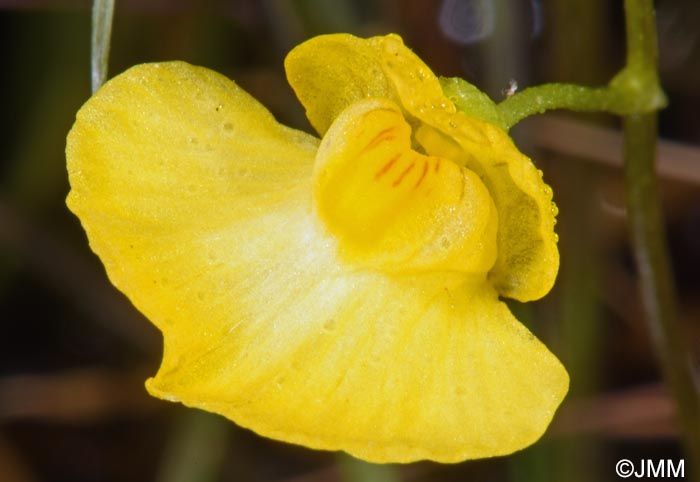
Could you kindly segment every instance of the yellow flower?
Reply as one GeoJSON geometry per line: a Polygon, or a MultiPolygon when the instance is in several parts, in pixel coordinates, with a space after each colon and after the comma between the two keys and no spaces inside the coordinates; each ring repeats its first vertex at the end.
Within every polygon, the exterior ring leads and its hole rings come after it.
{"type": "Polygon", "coordinates": [[[446,462],[512,453],[540,438],[568,388],[568,375],[559,362],[510,312],[499,296],[527,301],[548,293],[559,268],[550,191],[533,165],[500,128],[459,111],[443,93],[437,77],[394,35],[363,40],[346,34],[317,37],[295,48],[286,59],[287,76],[322,140],[279,124],[264,107],[222,75],[180,62],[138,65],[110,81],[82,107],[66,144],[71,191],[67,205],[79,217],[112,282],[164,333],[164,356],[158,375],[146,382],[151,395],[218,413],[265,436],[319,449],[342,450],[374,462],[405,462],[426,458],[446,462]]]}

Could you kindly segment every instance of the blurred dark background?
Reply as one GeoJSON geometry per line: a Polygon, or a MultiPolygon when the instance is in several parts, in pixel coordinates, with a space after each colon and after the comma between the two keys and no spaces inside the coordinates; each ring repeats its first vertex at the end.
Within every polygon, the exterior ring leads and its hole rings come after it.
{"type": "MultiPolygon", "coordinates": [[[[217,417],[148,397],[142,382],[157,370],[161,347],[160,334],[110,285],[79,224],[66,208],[65,137],[80,106],[89,97],[90,2],[78,0],[0,0],[0,98],[2,103],[0,155],[0,480],[5,482],[180,481],[320,482],[325,481],[559,481],[618,480],[613,470],[617,459],[682,459],[673,406],[664,389],[643,318],[627,236],[617,119],[610,116],[555,113],[528,119],[512,131],[520,147],[543,170],[560,209],[558,226],[562,263],[556,288],[543,301],[512,307],[565,364],[572,378],[571,391],[547,434],[539,443],[512,456],[448,465],[425,462],[403,466],[372,467],[335,453],[317,452],[264,439],[217,417]]],[[[345,32],[366,36],[396,32],[438,75],[463,77],[500,101],[512,78],[522,87],[559,80],[590,85],[605,84],[624,63],[623,0],[339,0],[117,1],[110,64],[111,76],[141,62],[181,59],[217,70],[232,78],[267,106],[281,122],[310,132],[311,128],[284,77],[283,58],[295,44],[320,33],[345,32]]],[[[700,3],[695,0],[661,0],[657,2],[661,77],[671,103],[660,115],[660,162],[667,226],[680,301],[680,323],[697,363],[700,352],[700,27],[700,3]]]]}

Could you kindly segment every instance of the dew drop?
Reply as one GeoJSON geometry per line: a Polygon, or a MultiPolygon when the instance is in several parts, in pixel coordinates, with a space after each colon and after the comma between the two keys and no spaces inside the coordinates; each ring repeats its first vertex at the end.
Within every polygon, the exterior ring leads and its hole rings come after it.
{"type": "Polygon", "coordinates": [[[553,216],[557,216],[559,212],[559,210],[556,204],[555,203],[551,203],[551,212],[553,216]]]}
{"type": "Polygon", "coordinates": [[[198,139],[194,137],[190,137],[189,140],[190,143],[194,145],[197,145],[199,143],[198,139]]]}
{"type": "Polygon", "coordinates": [[[222,110],[224,106],[222,105],[224,104],[218,104],[215,110],[218,112],[222,110]]]}
{"type": "Polygon", "coordinates": [[[557,233],[553,233],[553,238],[555,243],[558,243],[559,239],[559,235],[557,233]]]}

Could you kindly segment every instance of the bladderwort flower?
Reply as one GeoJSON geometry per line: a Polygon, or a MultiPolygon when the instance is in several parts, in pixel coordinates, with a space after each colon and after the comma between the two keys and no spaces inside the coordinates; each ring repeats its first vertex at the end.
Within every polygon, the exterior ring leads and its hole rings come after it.
{"type": "Polygon", "coordinates": [[[533,443],[543,434],[568,388],[568,375],[558,360],[511,313],[499,296],[528,302],[550,291],[559,266],[552,193],[531,161],[519,152],[503,129],[457,109],[431,70],[394,35],[365,39],[339,34],[313,38],[292,50],[285,62],[287,76],[320,138],[280,125],[264,107],[231,81],[212,71],[180,62],[138,65],[111,80],[81,108],[67,141],[70,209],[78,216],[111,281],[164,333],[164,357],[157,375],[145,383],[151,395],[217,413],[265,436],[318,449],[341,450],[373,462],[407,462],[422,459],[450,462],[507,454],[533,443]]]}

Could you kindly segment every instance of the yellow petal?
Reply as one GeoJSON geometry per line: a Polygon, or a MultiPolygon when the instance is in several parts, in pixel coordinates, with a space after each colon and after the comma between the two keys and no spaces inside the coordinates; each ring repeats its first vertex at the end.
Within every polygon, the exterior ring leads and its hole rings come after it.
{"type": "MultiPolygon", "coordinates": [[[[190,280],[225,262],[231,247],[222,242],[222,233],[231,229],[242,217],[264,215],[267,205],[284,202],[290,190],[296,189],[300,181],[309,183],[318,139],[279,125],[265,108],[228,79],[212,71],[179,62],[135,66],[106,84],[78,113],[76,122],[68,137],[66,151],[71,189],[67,205],[81,220],[93,249],[101,258],[112,281],[159,327],[174,324],[176,310],[168,296],[172,287],[186,285],[190,280]]],[[[205,305],[178,321],[188,327],[205,327],[214,309],[205,305]]]]}
{"type": "Polygon", "coordinates": [[[518,151],[507,134],[497,126],[457,111],[451,101],[443,95],[439,81],[429,68],[394,35],[361,39],[345,34],[315,37],[292,50],[286,61],[288,77],[314,126],[323,133],[345,107],[365,97],[385,97],[397,103],[407,115],[413,118],[415,140],[431,155],[446,158],[465,166],[479,175],[490,192],[498,212],[498,257],[490,276],[500,295],[524,301],[540,298],[551,289],[558,271],[559,259],[554,230],[556,207],[552,202],[552,190],[541,180],[541,174],[528,158],[518,151]]]}
{"type": "Polygon", "coordinates": [[[378,55],[383,37],[363,39],[347,34],[330,34],[316,37],[299,45],[289,52],[285,60],[287,79],[305,108],[308,119],[319,134],[323,135],[338,116],[344,109],[358,101],[370,97],[379,97],[398,100],[393,92],[393,88],[383,72],[378,55]]]}
{"type": "Polygon", "coordinates": [[[394,34],[363,39],[347,34],[333,34],[314,37],[291,50],[284,61],[288,80],[300,101],[306,109],[307,117],[318,132],[323,135],[344,109],[360,100],[372,97],[386,98],[395,102],[408,113],[415,115],[420,110],[438,105],[455,110],[453,105],[445,99],[439,81],[428,67],[404,45],[400,36],[394,34]]]}
{"type": "Polygon", "coordinates": [[[344,111],[328,131],[321,145],[316,162],[314,189],[317,213],[332,235],[338,240],[340,252],[346,262],[366,268],[394,271],[455,270],[486,273],[493,265],[496,257],[496,229],[498,216],[488,191],[477,175],[447,159],[423,155],[411,149],[411,129],[396,105],[387,100],[369,99],[354,104],[344,111]]]}
{"type": "Polygon", "coordinates": [[[366,460],[377,462],[407,462],[424,459],[448,462],[507,454],[531,444],[542,435],[568,387],[567,373],[552,354],[515,319],[490,287],[469,282],[449,274],[392,277],[369,271],[341,272],[320,239],[304,246],[294,241],[308,231],[302,226],[286,233],[292,251],[280,252],[276,243],[267,243],[267,256],[274,268],[265,278],[257,265],[237,265],[235,276],[250,276],[255,284],[248,290],[237,283],[228,295],[232,310],[229,332],[212,339],[207,347],[169,348],[178,342],[166,334],[166,356],[158,375],[147,384],[153,395],[219,413],[266,436],[319,449],[340,449],[366,460]],[[287,255],[302,257],[289,264],[287,255]],[[314,255],[307,255],[304,248],[312,248],[314,255]]]}
{"type": "Polygon", "coordinates": [[[500,295],[524,301],[537,299],[549,292],[554,283],[559,268],[559,256],[554,228],[557,209],[552,200],[552,189],[542,181],[542,174],[526,156],[519,152],[507,135],[497,127],[474,119],[461,112],[451,114],[431,113],[433,127],[427,124],[420,127],[415,134],[417,141],[429,154],[447,158],[464,165],[479,175],[488,189],[495,203],[498,213],[498,256],[489,277],[500,295]]]}
{"type": "MultiPolygon", "coordinates": [[[[443,95],[438,79],[422,61],[406,47],[398,36],[381,37],[380,65],[405,110],[420,121],[414,137],[428,154],[447,158],[465,166],[479,175],[489,190],[498,210],[498,257],[489,277],[500,295],[524,301],[536,300],[549,292],[554,283],[559,267],[557,240],[554,230],[556,207],[552,201],[552,189],[543,182],[541,171],[515,147],[507,133],[495,125],[456,111],[453,104],[443,95]]],[[[375,45],[380,41],[372,39],[375,45]]]]}
{"type": "Polygon", "coordinates": [[[339,258],[336,242],[313,214],[312,173],[317,140],[278,125],[267,111],[229,81],[209,71],[179,63],[139,66],[112,80],[82,108],[68,140],[67,155],[72,189],[68,203],[82,222],[112,281],[164,332],[164,359],[158,374],[146,384],[152,394],[219,413],[264,435],[321,449],[341,449],[371,461],[402,462],[426,458],[448,462],[510,453],[532,443],[543,433],[567,389],[568,377],[556,358],[513,317],[483,276],[441,271],[420,274],[388,273],[355,267],[339,258]]]}

